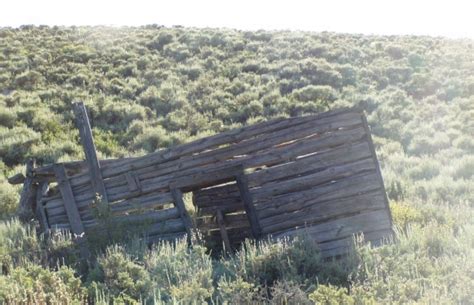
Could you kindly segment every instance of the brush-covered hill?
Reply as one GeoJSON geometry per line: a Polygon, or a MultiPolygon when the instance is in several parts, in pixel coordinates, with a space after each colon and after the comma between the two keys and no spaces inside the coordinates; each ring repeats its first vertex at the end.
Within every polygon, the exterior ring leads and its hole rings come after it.
{"type": "Polygon", "coordinates": [[[153,251],[114,247],[100,257],[92,272],[81,281],[73,257],[58,270],[54,258],[62,251],[74,257],[70,240],[64,236],[51,240],[38,239],[29,227],[12,221],[0,223],[0,263],[4,266],[0,280],[0,301],[11,301],[18,297],[33,298],[39,294],[52,302],[59,302],[38,279],[42,277],[62,283],[67,300],[86,298],[105,301],[116,298],[124,300],[154,299],[163,300],[244,303],[261,302],[321,302],[326,297],[337,303],[433,302],[470,304],[474,298],[474,237],[474,41],[412,36],[378,36],[301,32],[250,32],[220,29],[168,28],[153,25],[144,27],[43,27],[0,28],[0,216],[6,219],[14,215],[20,188],[8,185],[6,177],[21,169],[26,159],[34,156],[40,163],[83,158],[72,116],[71,103],[76,99],[83,99],[89,109],[97,148],[102,158],[139,155],[240,126],[277,117],[299,116],[341,107],[359,106],[366,110],[371,127],[398,231],[398,244],[375,249],[359,248],[352,260],[329,267],[310,254],[315,250],[304,244],[254,246],[234,257],[214,261],[197,247],[189,253],[185,248],[160,248],[153,251]],[[285,265],[285,260],[294,263],[291,268],[285,265]],[[196,281],[188,277],[198,273],[196,281]],[[31,279],[27,287],[23,278],[31,279]],[[173,258],[164,259],[168,252],[173,258]]]}

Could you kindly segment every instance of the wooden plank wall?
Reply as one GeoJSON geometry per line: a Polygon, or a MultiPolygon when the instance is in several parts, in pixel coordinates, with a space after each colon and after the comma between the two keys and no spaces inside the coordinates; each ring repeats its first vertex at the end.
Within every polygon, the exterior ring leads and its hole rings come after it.
{"type": "MultiPolygon", "coordinates": [[[[354,233],[363,232],[374,241],[390,234],[391,220],[383,185],[366,123],[362,112],[351,109],[343,109],[311,116],[274,120],[234,130],[137,158],[100,161],[102,178],[111,212],[116,219],[126,221],[134,218],[138,221],[148,220],[156,223],[156,227],[149,232],[151,237],[157,238],[161,235],[185,233],[189,225],[183,222],[182,211],[175,204],[176,191],[171,190],[170,185],[181,179],[193,180],[192,187],[180,189],[179,192],[194,191],[194,200],[202,215],[215,215],[219,209],[228,228],[227,235],[231,242],[250,236],[249,215],[244,214],[245,206],[240,199],[241,193],[236,183],[203,190],[199,189],[219,184],[218,177],[205,174],[238,165],[244,169],[249,198],[253,201],[255,216],[261,231],[257,234],[280,236],[294,235],[304,230],[322,244],[327,254],[340,252],[345,246],[344,242],[354,233]],[[339,228],[331,234],[325,231],[325,226],[339,228]],[[232,227],[239,222],[240,226],[232,227]]],[[[97,225],[90,207],[95,194],[88,171],[76,163],[64,163],[66,169],[80,168],[69,175],[69,181],[79,213],[86,231],[97,225]]],[[[50,227],[69,227],[63,199],[54,189],[41,199],[50,227]]],[[[215,219],[214,223],[203,223],[203,230],[214,226],[218,235],[222,226],[215,219]]],[[[49,177],[49,169],[45,167],[36,170],[49,177]]]]}

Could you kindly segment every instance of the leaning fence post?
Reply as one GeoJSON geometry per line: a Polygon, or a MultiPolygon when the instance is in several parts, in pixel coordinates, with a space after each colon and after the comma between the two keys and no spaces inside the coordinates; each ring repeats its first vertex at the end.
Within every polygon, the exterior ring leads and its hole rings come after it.
{"type": "Polygon", "coordinates": [[[19,216],[20,220],[26,222],[33,218],[33,206],[36,199],[37,186],[33,182],[33,170],[35,166],[35,159],[31,159],[27,161],[26,168],[26,177],[23,184],[23,188],[20,196],[20,200],[17,212],[19,216]]]}
{"type": "Polygon", "coordinates": [[[62,164],[54,164],[54,170],[58,185],[59,190],[61,194],[66,212],[69,222],[71,228],[71,232],[74,234],[75,240],[80,247],[80,251],[82,258],[87,259],[90,257],[90,252],[87,244],[87,240],[85,234],[85,229],[81,219],[71,186],[64,167],[62,164]]]}
{"type": "Polygon", "coordinates": [[[78,128],[82,145],[83,146],[89,170],[89,174],[91,179],[91,182],[94,192],[100,196],[103,203],[107,204],[108,200],[106,191],[102,176],[100,165],[97,156],[91,128],[86,108],[83,102],[77,102],[73,104],[73,106],[77,128],[78,128]]]}

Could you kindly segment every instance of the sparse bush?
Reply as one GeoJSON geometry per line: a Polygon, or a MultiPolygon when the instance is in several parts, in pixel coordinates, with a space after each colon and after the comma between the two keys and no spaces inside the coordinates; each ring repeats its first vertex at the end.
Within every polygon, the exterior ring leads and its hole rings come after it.
{"type": "Polygon", "coordinates": [[[105,284],[105,288],[109,293],[115,297],[130,297],[136,300],[141,298],[146,299],[150,294],[152,290],[152,285],[149,274],[144,267],[127,254],[123,248],[119,246],[110,246],[107,250],[104,256],[100,257],[96,269],[91,272],[89,280],[105,284]]]}
{"type": "Polygon", "coordinates": [[[318,285],[318,288],[314,292],[309,295],[309,297],[314,303],[324,305],[354,305],[355,303],[354,299],[348,294],[348,290],[344,288],[339,287],[330,285],[318,285]]]}
{"type": "Polygon", "coordinates": [[[146,255],[145,260],[146,267],[150,273],[151,279],[155,282],[163,300],[175,299],[185,303],[199,302],[200,303],[210,299],[214,292],[212,280],[212,262],[204,247],[196,245],[189,249],[184,239],[173,244],[167,243],[162,243],[155,247],[146,255]]]}
{"type": "Polygon", "coordinates": [[[0,125],[8,128],[12,128],[14,126],[17,119],[17,116],[15,111],[11,109],[5,108],[0,108],[0,125]]]}
{"type": "Polygon", "coordinates": [[[80,304],[86,301],[86,289],[82,287],[81,280],[76,276],[71,268],[63,266],[56,271],[45,269],[38,265],[30,265],[23,267],[18,267],[11,270],[9,274],[5,275],[0,275],[0,303],[13,304],[17,304],[21,303],[28,304],[69,304],[71,303],[80,304]]]}
{"type": "Polygon", "coordinates": [[[18,188],[11,185],[6,182],[8,181],[2,181],[0,178],[0,219],[13,215],[16,210],[19,199],[18,188]]]}

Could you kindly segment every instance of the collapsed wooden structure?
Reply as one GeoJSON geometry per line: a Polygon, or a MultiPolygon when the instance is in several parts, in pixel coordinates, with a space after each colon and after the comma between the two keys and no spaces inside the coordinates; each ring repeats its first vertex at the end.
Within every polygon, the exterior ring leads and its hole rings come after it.
{"type": "Polygon", "coordinates": [[[318,243],[324,256],[340,255],[348,251],[354,234],[363,233],[366,241],[377,243],[391,235],[392,223],[384,186],[365,116],[358,109],[342,109],[310,116],[273,120],[222,133],[140,157],[98,161],[85,106],[78,102],[74,106],[76,120],[87,161],[68,162],[36,167],[30,163],[27,167],[27,178],[13,177],[10,183],[25,183],[20,205],[24,211],[33,209],[44,231],[55,229],[67,229],[72,231],[80,244],[84,256],[88,255],[87,243],[88,233],[105,234],[101,218],[98,207],[106,207],[108,218],[121,225],[141,226],[143,235],[148,241],[171,240],[184,236],[190,236],[197,229],[201,231],[208,244],[229,249],[236,247],[246,238],[281,237],[307,234],[318,243]],[[198,214],[193,218],[189,215],[183,196],[189,192],[198,214]]]}

